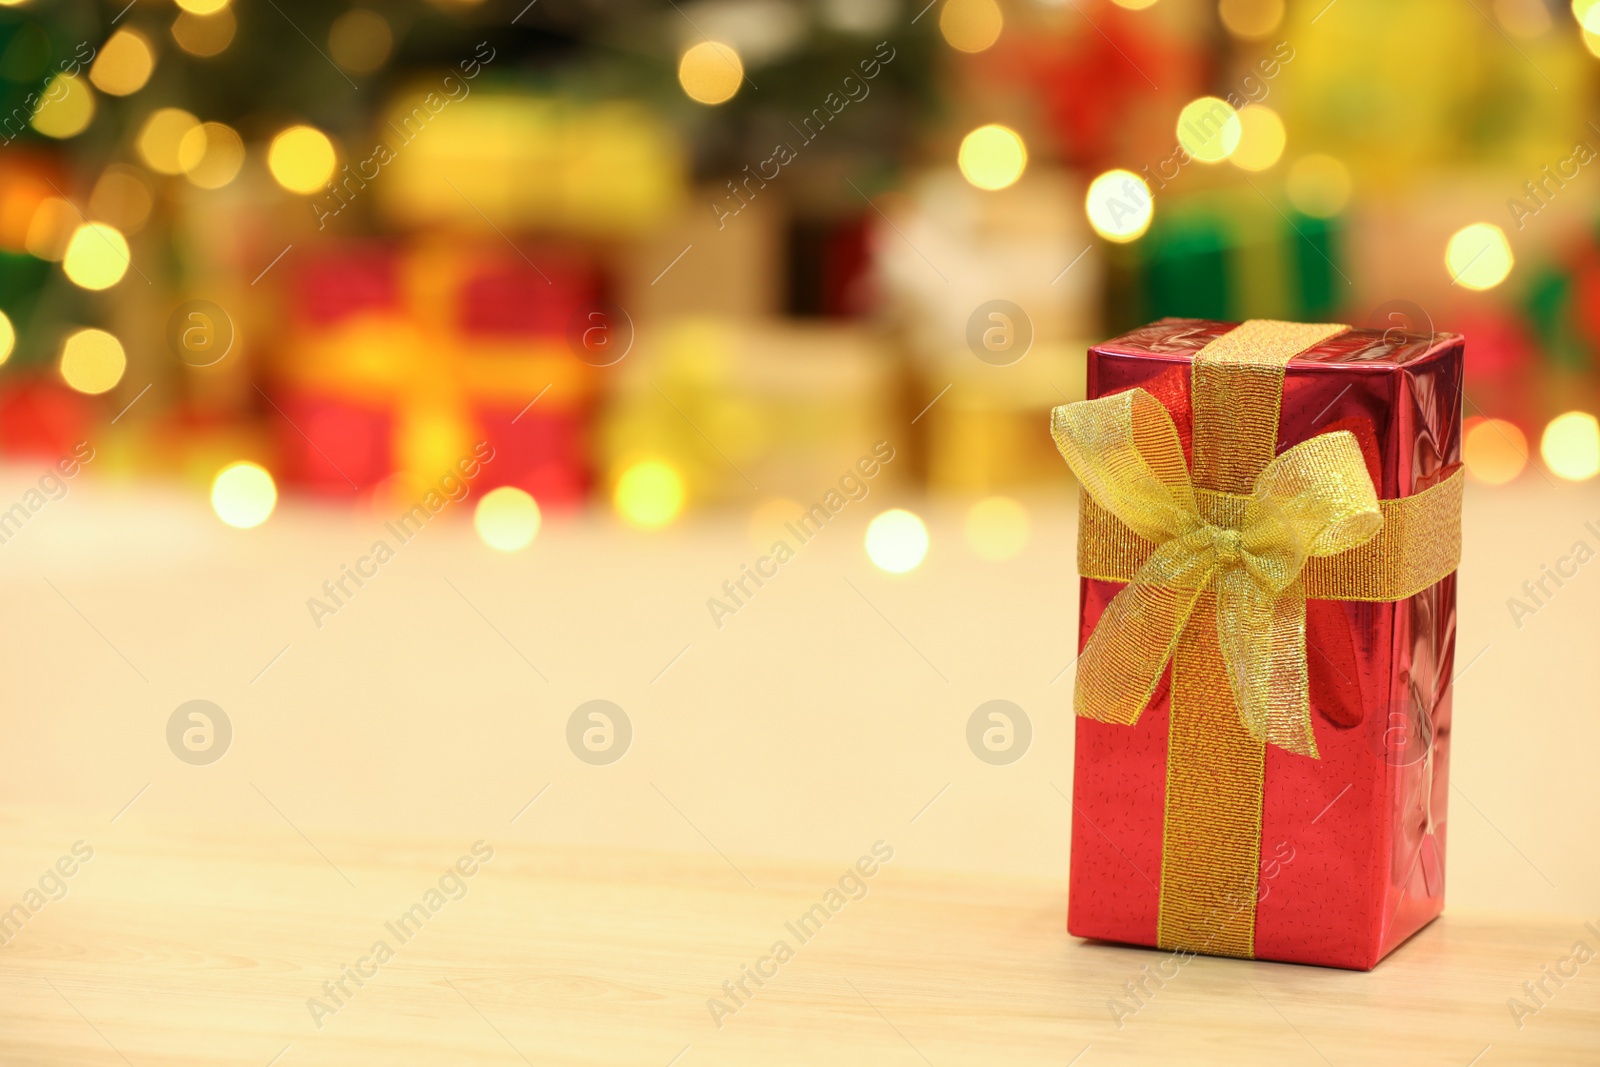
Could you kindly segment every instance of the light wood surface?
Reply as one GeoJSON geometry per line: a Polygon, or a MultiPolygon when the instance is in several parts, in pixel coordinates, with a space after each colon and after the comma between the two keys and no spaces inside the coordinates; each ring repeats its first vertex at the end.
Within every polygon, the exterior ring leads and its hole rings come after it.
{"type": "MultiPolygon", "coordinates": [[[[499,555],[475,541],[466,512],[441,515],[319,630],[304,603],[381,535],[385,515],[287,501],[264,528],[226,530],[190,492],[80,480],[0,548],[0,655],[7,686],[0,774],[0,916],[80,839],[96,854],[0,951],[0,1064],[262,1064],[333,1063],[520,1063],[604,1064],[728,1063],[1042,1063],[1207,1062],[1459,1064],[1530,1063],[1600,1063],[1600,963],[1589,963],[1518,1029],[1506,1003],[1566,957],[1600,912],[1600,807],[1593,802],[1600,724],[1600,564],[1585,565],[1531,616],[1513,617],[1506,602],[1600,523],[1598,486],[1553,485],[1532,474],[1513,487],[1468,489],[1449,811],[1447,916],[1370,975],[1198,959],[1118,1029],[1107,1002],[1162,954],[1079,943],[1064,933],[1072,755],[1073,507],[1066,491],[1028,499],[1033,536],[1017,559],[986,563],[963,540],[964,502],[904,496],[887,484],[848,508],[719,630],[704,603],[762,551],[741,509],[696,516],[655,534],[625,529],[601,515],[551,515],[528,551],[499,555]],[[880,838],[897,858],[720,1031],[705,1005],[880,838]],[[319,1031],[305,1005],[480,838],[497,857],[319,1031]],[[927,562],[903,577],[874,571],[860,548],[866,522],[890,505],[924,514],[933,539],[927,562]],[[573,709],[598,697],[624,706],[635,730],[628,754],[608,767],[579,762],[564,736],[573,709]],[[1032,748],[1008,767],[980,762],[965,741],[972,710],[994,698],[1016,701],[1033,719],[1032,748]],[[235,728],[227,756],[207,767],[180,762],[165,740],[173,709],[197,697],[219,703],[235,728]]],[[[0,471],[0,502],[17,499],[38,472],[0,471]]]]}
{"type": "Polygon", "coordinates": [[[1137,1004],[1121,988],[1167,958],[1158,952],[1082,942],[1065,934],[1063,887],[1050,880],[926,872],[888,861],[804,943],[787,927],[834,887],[852,857],[827,864],[529,846],[485,837],[495,854],[404,943],[385,926],[423,896],[474,842],[325,834],[308,841],[287,825],[246,831],[197,820],[165,823],[133,811],[114,824],[80,815],[5,812],[0,847],[7,870],[30,869],[37,856],[92,838],[95,856],[69,879],[67,896],[44,907],[0,954],[0,1060],[8,1064],[534,1064],[661,1065],[780,1063],[951,1064],[1592,1064],[1600,1047],[1600,962],[1590,962],[1518,1030],[1505,1002],[1570,953],[1574,940],[1600,941],[1578,921],[1447,914],[1370,974],[1244,961],[1193,959],[1117,1026],[1107,1003],[1137,1004]],[[796,951],[736,1013],[714,1026],[706,1001],[783,939],[796,951]],[[382,966],[316,1027],[306,1003],[382,938],[396,954],[382,966]]]}

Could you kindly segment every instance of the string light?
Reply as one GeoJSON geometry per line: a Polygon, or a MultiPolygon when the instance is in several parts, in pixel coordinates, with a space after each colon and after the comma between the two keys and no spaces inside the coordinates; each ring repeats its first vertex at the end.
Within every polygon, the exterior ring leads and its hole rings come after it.
{"type": "Polygon", "coordinates": [[[1219,98],[1207,96],[1196,99],[1184,107],[1178,116],[1176,132],[1179,144],[1195,160],[1204,163],[1218,163],[1231,156],[1239,144],[1243,130],[1238,114],[1228,103],[1219,98]]]}
{"type": "Polygon", "coordinates": [[[1234,165],[1252,172],[1266,170],[1276,164],[1281,157],[1286,144],[1286,131],[1282,120],[1275,111],[1262,105],[1249,105],[1237,112],[1241,126],[1241,137],[1237,148],[1229,158],[1234,165]]]}
{"type": "Polygon", "coordinates": [[[1462,448],[1463,461],[1468,472],[1475,480],[1491,485],[1499,485],[1510,481],[1522,472],[1527,462],[1527,441],[1521,430],[1514,423],[1499,419],[1482,419],[1474,422],[1465,432],[1462,448]]]}
{"type": "Polygon", "coordinates": [[[76,331],[65,339],[59,361],[59,370],[64,381],[76,391],[90,395],[96,395],[109,391],[120,382],[126,367],[126,357],[122,346],[116,337],[102,330],[88,328],[76,331]]]}
{"type": "Polygon", "coordinates": [[[68,241],[63,260],[63,270],[73,283],[87,290],[103,290],[118,283],[127,271],[131,260],[129,247],[123,235],[115,228],[104,223],[93,222],[80,225],[68,241]]]}
{"type": "Polygon", "coordinates": [[[260,465],[246,461],[239,461],[223,467],[215,477],[211,492],[211,504],[216,515],[226,524],[241,529],[253,528],[266,521],[275,508],[278,493],[271,474],[260,465]]]}
{"type": "Polygon", "coordinates": [[[44,91],[31,121],[33,128],[43,135],[56,139],[68,139],[80,133],[89,125],[95,111],[94,93],[83,80],[62,72],[52,79],[44,91]]]}
{"type": "Polygon", "coordinates": [[[891,509],[876,516],[869,525],[865,537],[865,549],[872,564],[887,572],[898,574],[908,572],[921,564],[929,549],[929,536],[925,524],[916,514],[903,509],[891,509]]]}
{"type": "Polygon", "coordinates": [[[283,130],[273,140],[268,151],[268,166],[275,180],[285,189],[299,194],[310,194],[322,190],[333,174],[336,163],[336,155],[331,140],[319,130],[307,125],[296,125],[283,130]]]}
{"type": "Polygon", "coordinates": [[[1027,152],[1025,144],[1019,134],[1004,125],[990,124],[971,131],[963,140],[958,153],[958,166],[968,182],[981,189],[995,191],[1009,187],[1019,179],[1027,165],[1027,152]]]}
{"type": "Polygon", "coordinates": [[[99,90],[113,96],[125,96],[136,92],[146,84],[154,70],[155,58],[149,42],[141,35],[132,30],[122,29],[112,35],[102,46],[89,73],[90,82],[99,90]]]}
{"type": "Polygon", "coordinates": [[[1445,255],[1445,263],[1453,281],[1468,289],[1481,291],[1495,287],[1505,280],[1514,265],[1512,250],[1504,232],[1496,225],[1489,223],[1474,223],[1459,230],[1449,238],[1445,255]]]}
{"type": "Polygon", "coordinates": [[[941,34],[950,46],[962,52],[975,53],[987,50],[998,40],[1003,28],[1003,15],[996,0],[946,0],[940,14],[939,25],[941,34]]]}
{"type": "Polygon", "coordinates": [[[199,125],[198,119],[187,111],[177,108],[162,108],[151,113],[142,126],[136,142],[139,154],[149,168],[161,174],[176,175],[183,172],[180,150],[184,138],[199,125]]]}
{"type": "Polygon", "coordinates": [[[1097,176],[1090,184],[1085,197],[1085,208],[1088,221],[1097,234],[1113,242],[1124,243],[1136,240],[1147,231],[1153,218],[1153,200],[1149,187],[1138,175],[1124,169],[1114,169],[1097,176]]]}
{"type": "Polygon", "coordinates": [[[1545,465],[1559,477],[1572,481],[1585,481],[1600,474],[1600,423],[1594,415],[1580,411],[1571,411],[1557,416],[1548,423],[1542,435],[1540,449],[1545,465]]]}
{"type": "Polygon", "coordinates": [[[501,486],[486,493],[479,501],[474,512],[474,526],[481,540],[490,547],[503,552],[512,552],[524,548],[534,540],[541,526],[542,518],[540,509],[534,498],[522,489],[511,486],[501,486]]]}
{"type": "Polygon", "coordinates": [[[207,122],[190,129],[179,143],[178,161],[189,181],[199,187],[207,189],[221,188],[230,183],[241,169],[245,154],[242,139],[231,127],[221,123],[207,122]]]}
{"type": "Polygon", "coordinates": [[[675,519],[681,511],[685,500],[685,488],[681,477],[671,465],[659,460],[645,460],[628,468],[617,481],[613,501],[618,514],[631,524],[647,528],[661,527],[675,519]]]}
{"type": "Polygon", "coordinates": [[[738,92],[744,77],[742,62],[737,52],[730,46],[719,42],[703,41],[686,50],[680,60],[678,75],[680,84],[687,95],[697,102],[708,105],[718,105],[730,99],[738,92]]]}

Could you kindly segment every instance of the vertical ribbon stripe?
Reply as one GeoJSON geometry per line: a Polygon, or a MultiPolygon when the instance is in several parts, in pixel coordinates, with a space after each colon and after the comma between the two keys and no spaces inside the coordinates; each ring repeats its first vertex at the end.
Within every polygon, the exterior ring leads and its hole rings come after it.
{"type": "Polygon", "coordinates": [[[1210,342],[1194,358],[1192,366],[1193,454],[1193,482],[1197,487],[1235,493],[1251,493],[1258,475],[1275,456],[1285,366],[1298,354],[1350,328],[1340,324],[1302,324],[1252,319],[1210,342]]]}

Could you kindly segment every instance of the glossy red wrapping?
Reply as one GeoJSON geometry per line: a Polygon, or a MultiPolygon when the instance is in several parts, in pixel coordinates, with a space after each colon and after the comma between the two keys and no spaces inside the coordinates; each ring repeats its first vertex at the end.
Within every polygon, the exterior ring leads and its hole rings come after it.
{"type": "MultiPolygon", "coordinates": [[[[1308,601],[1307,644],[1311,710],[1320,760],[1266,746],[1260,878],[1254,940],[1255,958],[1367,970],[1442,911],[1445,826],[1457,583],[1453,575],[1399,603],[1308,601]]],[[[1356,434],[1380,498],[1406,497],[1439,483],[1459,465],[1462,337],[1351,330],[1295,357],[1285,374],[1278,452],[1321,433],[1343,429],[1356,434]]],[[[1168,674],[1133,727],[1077,718],[1068,930],[1076,936],[1152,946],[1156,945],[1169,717],[1168,674]]],[[[1168,318],[1094,347],[1087,362],[1089,399],[1141,386],[1168,407],[1191,459],[1190,363],[1195,353],[1235,324],[1168,318]]],[[[1080,579],[1080,651],[1120,583],[1080,579]]]]}

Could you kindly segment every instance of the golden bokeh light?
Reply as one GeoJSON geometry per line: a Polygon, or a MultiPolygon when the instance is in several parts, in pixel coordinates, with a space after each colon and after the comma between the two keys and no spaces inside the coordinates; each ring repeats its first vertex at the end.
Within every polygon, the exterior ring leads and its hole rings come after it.
{"type": "Polygon", "coordinates": [[[1281,25],[1285,11],[1285,0],[1220,0],[1218,10],[1219,17],[1227,31],[1236,38],[1252,41],[1265,39],[1281,25]]]}
{"type": "Polygon", "coordinates": [[[1330,218],[1339,214],[1349,201],[1352,189],[1352,180],[1348,169],[1340,160],[1325,154],[1315,153],[1300,158],[1291,167],[1286,178],[1286,191],[1291,204],[1304,215],[1320,218],[1330,218]]]}
{"type": "Polygon", "coordinates": [[[613,496],[613,502],[618,515],[631,524],[649,529],[666,525],[679,515],[684,505],[686,493],[682,478],[670,464],[660,460],[644,460],[626,469],[617,482],[613,496]]]}
{"type": "Polygon", "coordinates": [[[1157,1],[1155,0],[1112,0],[1118,6],[1130,10],[1142,10],[1151,6],[1157,1]]]}
{"type": "Polygon", "coordinates": [[[880,569],[893,574],[906,573],[920,565],[926,556],[930,543],[928,531],[920,517],[905,509],[891,509],[876,516],[869,524],[865,537],[865,548],[870,561],[880,569]]]}
{"type": "Polygon", "coordinates": [[[975,53],[987,50],[998,40],[1003,28],[1003,14],[996,0],[946,0],[940,14],[939,25],[941,34],[950,46],[962,52],[975,53]]]}
{"type": "Polygon", "coordinates": [[[511,486],[501,486],[489,491],[479,501],[474,511],[474,527],[481,540],[490,547],[503,552],[516,552],[532,543],[540,529],[542,520],[541,510],[533,497],[522,489],[511,486]]]}
{"type": "Polygon", "coordinates": [[[1547,468],[1561,478],[1572,481],[1585,481],[1600,474],[1600,422],[1589,412],[1571,411],[1557,416],[1548,423],[1542,435],[1540,447],[1541,455],[1547,468]]]}
{"type": "Polygon", "coordinates": [[[1245,106],[1238,114],[1242,132],[1238,147],[1229,158],[1231,163],[1247,171],[1263,171],[1275,165],[1282,156],[1286,143],[1286,130],[1282,120],[1275,111],[1262,105],[1245,106]]]}
{"type": "Polygon", "coordinates": [[[69,74],[61,73],[52,78],[44,90],[31,122],[33,128],[43,135],[57,139],[66,139],[81,133],[93,119],[95,108],[94,94],[91,88],[81,79],[69,74]]]}
{"type": "Polygon", "coordinates": [[[25,250],[39,259],[54,262],[63,258],[69,240],[82,220],[74,206],[63,198],[49,197],[39,202],[30,219],[24,241],[25,250]]]}
{"type": "Polygon", "coordinates": [[[113,96],[126,96],[139,90],[147,83],[154,69],[155,55],[149,43],[140,33],[122,28],[112,35],[101,48],[89,73],[90,82],[99,90],[113,96]]]}
{"type": "Polygon", "coordinates": [[[744,77],[742,62],[737,52],[730,46],[719,42],[703,41],[685,51],[680,61],[678,73],[679,82],[685,92],[691,99],[706,105],[717,105],[729,100],[738,92],[744,77]]]}
{"type": "Polygon", "coordinates": [[[786,525],[797,521],[804,515],[804,509],[800,504],[788,498],[774,498],[759,505],[751,515],[748,525],[749,543],[754,550],[766,553],[777,540],[793,540],[795,535],[787,530],[786,525]]]}
{"type": "Polygon", "coordinates": [[[252,528],[261,524],[273,513],[277,500],[277,490],[271,474],[260,465],[245,460],[226,465],[214,478],[211,493],[211,502],[214,513],[227,525],[242,529],[252,528]]]}
{"type": "Polygon", "coordinates": [[[1242,125],[1236,110],[1221,98],[1206,96],[1192,101],[1182,109],[1177,120],[1176,133],[1180,146],[1196,161],[1211,164],[1221,162],[1233,154],[1241,141],[1242,125]]]}
{"type": "Polygon", "coordinates": [[[213,15],[229,6],[231,0],[175,0],[178,7],[184,11],[201,16],[213,15]]]}
{"type": "Polygon", "coordinates": [[[189,181],[202,188],[214,189],[226,186],[237,176],[244,162],[245,151],[242,139],[231,127],[221,123],[207,122],[188,130],[179,145],[178,161],[189,181]]]}
{"type": "Polygon", "coordinates": [[[88,203],[88,215],[94,220],[107,222],[115,226],[126,235],[137,233],[148,220],[153,204],[152,193],[142,174],[137,168],[123,164],[114,164],[105,170],[95,184],[88,203]]]}
{"type": "Polygon", "coordinates": [[[101,290],[111,287],[121,280],[129,268],[131,257],[127,241],[117,229],[105,223],[91,222],[79,226],[70,238],[63,257],[63,270],[74,284],[89,290],[101,290]]]}
{"type": "Polygon", "coordinates": [[[978,188],[991,191],[1007,188],[1020,178],[1027,164],[1027,150],[1021,136],[1007,126],[990,124],[978,128],[967,134],[961,144],[958,155],[958,165],[962,174],[968,182],[978,188]]]}
{"type": "Polygon", "coordinates": [[[387,20],[377,12],[364,8],[353,8],[336,19],[330,29],[328,41],[330,55],[338,65],[351,72],[365,74],[379,69],[389,58],[393,45],[393,33],[387,20]]]}
{"type": "Polygon", "coordinates": [[[268,154],[268,166],[275,180],[284,188],[292,192],[308,194],[322,190],[333,175],[336,164],[336,154],[331,140],[320,131],[308,125],[296,125],[281,132],[273,139],[268,154]]]}
{"type": "Polygon", "coordinates": [[[126,369],[126,356],[120,341],[107,331],[91,328],[76,331],[65,339],[59,360],[59,370],[63,379],[73,390],[95,396],[108,391],[119,383],[126,369]]]}
{"type": "Polygon", "coordinates": [[[203,16],[182,10],[170,28],[175,42],[186,52],[197,57],[206,58],[218,55],[227,49],[233,40],[237,29],[236,19],[231,8],[225,8],[213,15],[203,16]]]}
{"type": "Polygon", "coordinates": [[[1514,259],[1510,245],[1503,231],[1496,225],[1489,223],[1474,223],[1459,230],[1449,238],[1445,255],[1445,263],[1453,281],[1468,289],[1481,291],[1495,287],[1505,280],[1514,265],[1514,259]]]}
{"type": "Polygon", "coordinates": [[[1028,543],[1030,532],[1030,525],[1026,509],[1015,500],[1001,495],[979,500],[968,509],[965,522],[965,534],[969,545],[980,558],[992,562],[999,562],[1016,557],[1028,543]]]}
{"type": "Polygon", "coordinates": [[[1465,433],[1462,448],[1462,457],[1468,474],[1478,481],[1491,485],[1499,485],[1510,481],[1522,472],[1527,463],[1528,454],[1526,437],[1514,423],[1499,419],[1482,419],[1473,421],[1465,433]]]}
{"type": "Polygon", "coordinates": [[[1085,209],[1089,223],[1099,236],[1117,243],[1126,243],[1137,239],[1147,231],[1153,218],[1153,199],[1148,185],[1137,174],[1123,169],[1114,169],[1098,175],[1090,184],[1085,197],[1085,209]]]}
{"type": "Polygon", "coordinates": [[[15,346],[16,336],[15,329],[9,317],[4,312],[0,312],[0,364],[4,364],[10,358],[15,346]]]}
{"type": "Polygon", "coordinates": [[[176,108],[161,108],[151,113],[142,126],[136,142],[139,153],[146,165],[159,174],[174,175],[182,173],[183,168],[180,156],[180,149],[184,139],[199,123],[195,116],[184,110],[176,108]]]}

